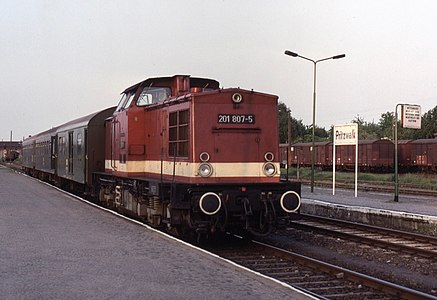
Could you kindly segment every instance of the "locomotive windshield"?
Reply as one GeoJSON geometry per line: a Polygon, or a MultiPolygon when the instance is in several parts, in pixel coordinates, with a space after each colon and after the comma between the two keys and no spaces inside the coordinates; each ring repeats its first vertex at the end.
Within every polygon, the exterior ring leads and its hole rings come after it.
{"type": "Polygon", "coordinates": [[[171,95],[171,89],[166,87],[145,87],[141,93],[136,103],[138,107],[139,106],[143,106],[148,105],[155,103],[161,102],[170,97],[171,95]]]}
{"type": "Polygon", "coordinates": [[[120,111],[124,109],[128,108],[132,101],[135,94],[133,93],[123,93],[122,97],[119,102],[118,107],[117,105],[116,111],[120,111]]]}
{"type": "Polygon", "coordinates": [[[123,105],[126,101],[126,94],[122,94],[122,98],[120,100],[118,105],[116,109],[116,111],[120,111],[123,106],[123,105]]]}

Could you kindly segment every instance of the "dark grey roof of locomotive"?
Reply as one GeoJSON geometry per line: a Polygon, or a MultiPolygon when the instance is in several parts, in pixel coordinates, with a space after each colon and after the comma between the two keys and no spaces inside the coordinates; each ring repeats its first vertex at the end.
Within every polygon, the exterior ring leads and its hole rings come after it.
{"type": "Polygon", "coordinates": [[[172,81],[175,77],[179,76],[183,76],[191,78],[190,79],[190,85],[193,86],[199,86],[197,87],[204,86],[208,84],[209,84],[209,88],[215,89],[219,89],[219,82],[213,79],[204,78],[192,77],[188,75],[173,75],[175,76],[159,77],[149,78],[138,83],[125,89],[123,92],[124,93],[132,90],[136,90],[139,86],[149,86],[155,82],[156,81],[172,81]]]}

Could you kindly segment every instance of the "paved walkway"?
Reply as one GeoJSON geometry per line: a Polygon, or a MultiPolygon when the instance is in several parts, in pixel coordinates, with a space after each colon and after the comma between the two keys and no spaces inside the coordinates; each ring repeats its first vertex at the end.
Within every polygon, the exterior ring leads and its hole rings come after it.
{"type": "Polygon", "coordinates": [[[222,260],[212,257],[201,251],[179,243],[154,231],[82,202],[49,186],[0,166],[0,294],[2,299],[207,299],[307,299],[307,297],[289,288],[241,269],[222,260]]]}
{"type": "Polygon", "coordinates": [[[394,202],[394,194],[390,194],[375,192],[370,192],[358,191],[357,197],[355,198],[354,190],[348,190],[336,189],[336,195],[332,196],[332,189],[315,187],[314,189],[314,193],[311,193],[309,186],[302,186],[302,199],[317,200],[330,203],[346,205],[353,207],[364,207],[416,214],[433,216],[437,216],[437,197],[404,195],[400,193],[398,202],[394,202]]]}

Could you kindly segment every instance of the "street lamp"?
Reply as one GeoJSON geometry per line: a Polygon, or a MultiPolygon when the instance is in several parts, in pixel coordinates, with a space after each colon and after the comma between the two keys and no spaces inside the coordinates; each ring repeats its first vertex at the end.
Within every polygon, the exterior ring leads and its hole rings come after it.
{"type": "Polygon", "coordinates": [[[294,57],[299,57],[303,59],[307,60],[313,63],[314,64],[313,95],[313,103],[312,126],[312,147],[311,170],[311,193],[315,192],[314,191],[314,172],[315,152],[315,119],[316,97],[316,67],[317,63],[323,61],[331,59],[338,59],[343,58],[347,55],[343,54],[337,55],[330,57],[317,60],[314,60],[300,55],[294,52],[292,52],[286,49],[285,54],[294,57]]]}

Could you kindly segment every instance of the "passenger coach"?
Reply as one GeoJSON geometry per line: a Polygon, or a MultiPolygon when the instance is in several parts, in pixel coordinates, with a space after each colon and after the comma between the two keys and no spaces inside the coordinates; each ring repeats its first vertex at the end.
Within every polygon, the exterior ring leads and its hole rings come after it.
{"type": "Polygon", "coordinates": [[[67,188],[72,191],[90,193],[93,188],[92,173],[104,171],[104,120],[112,115],[115,106],[77,119],[30,137],[23,141],[23,168],[27,173],[39,178],[45,180],[55,183],[57,186],[67,188]]]}

